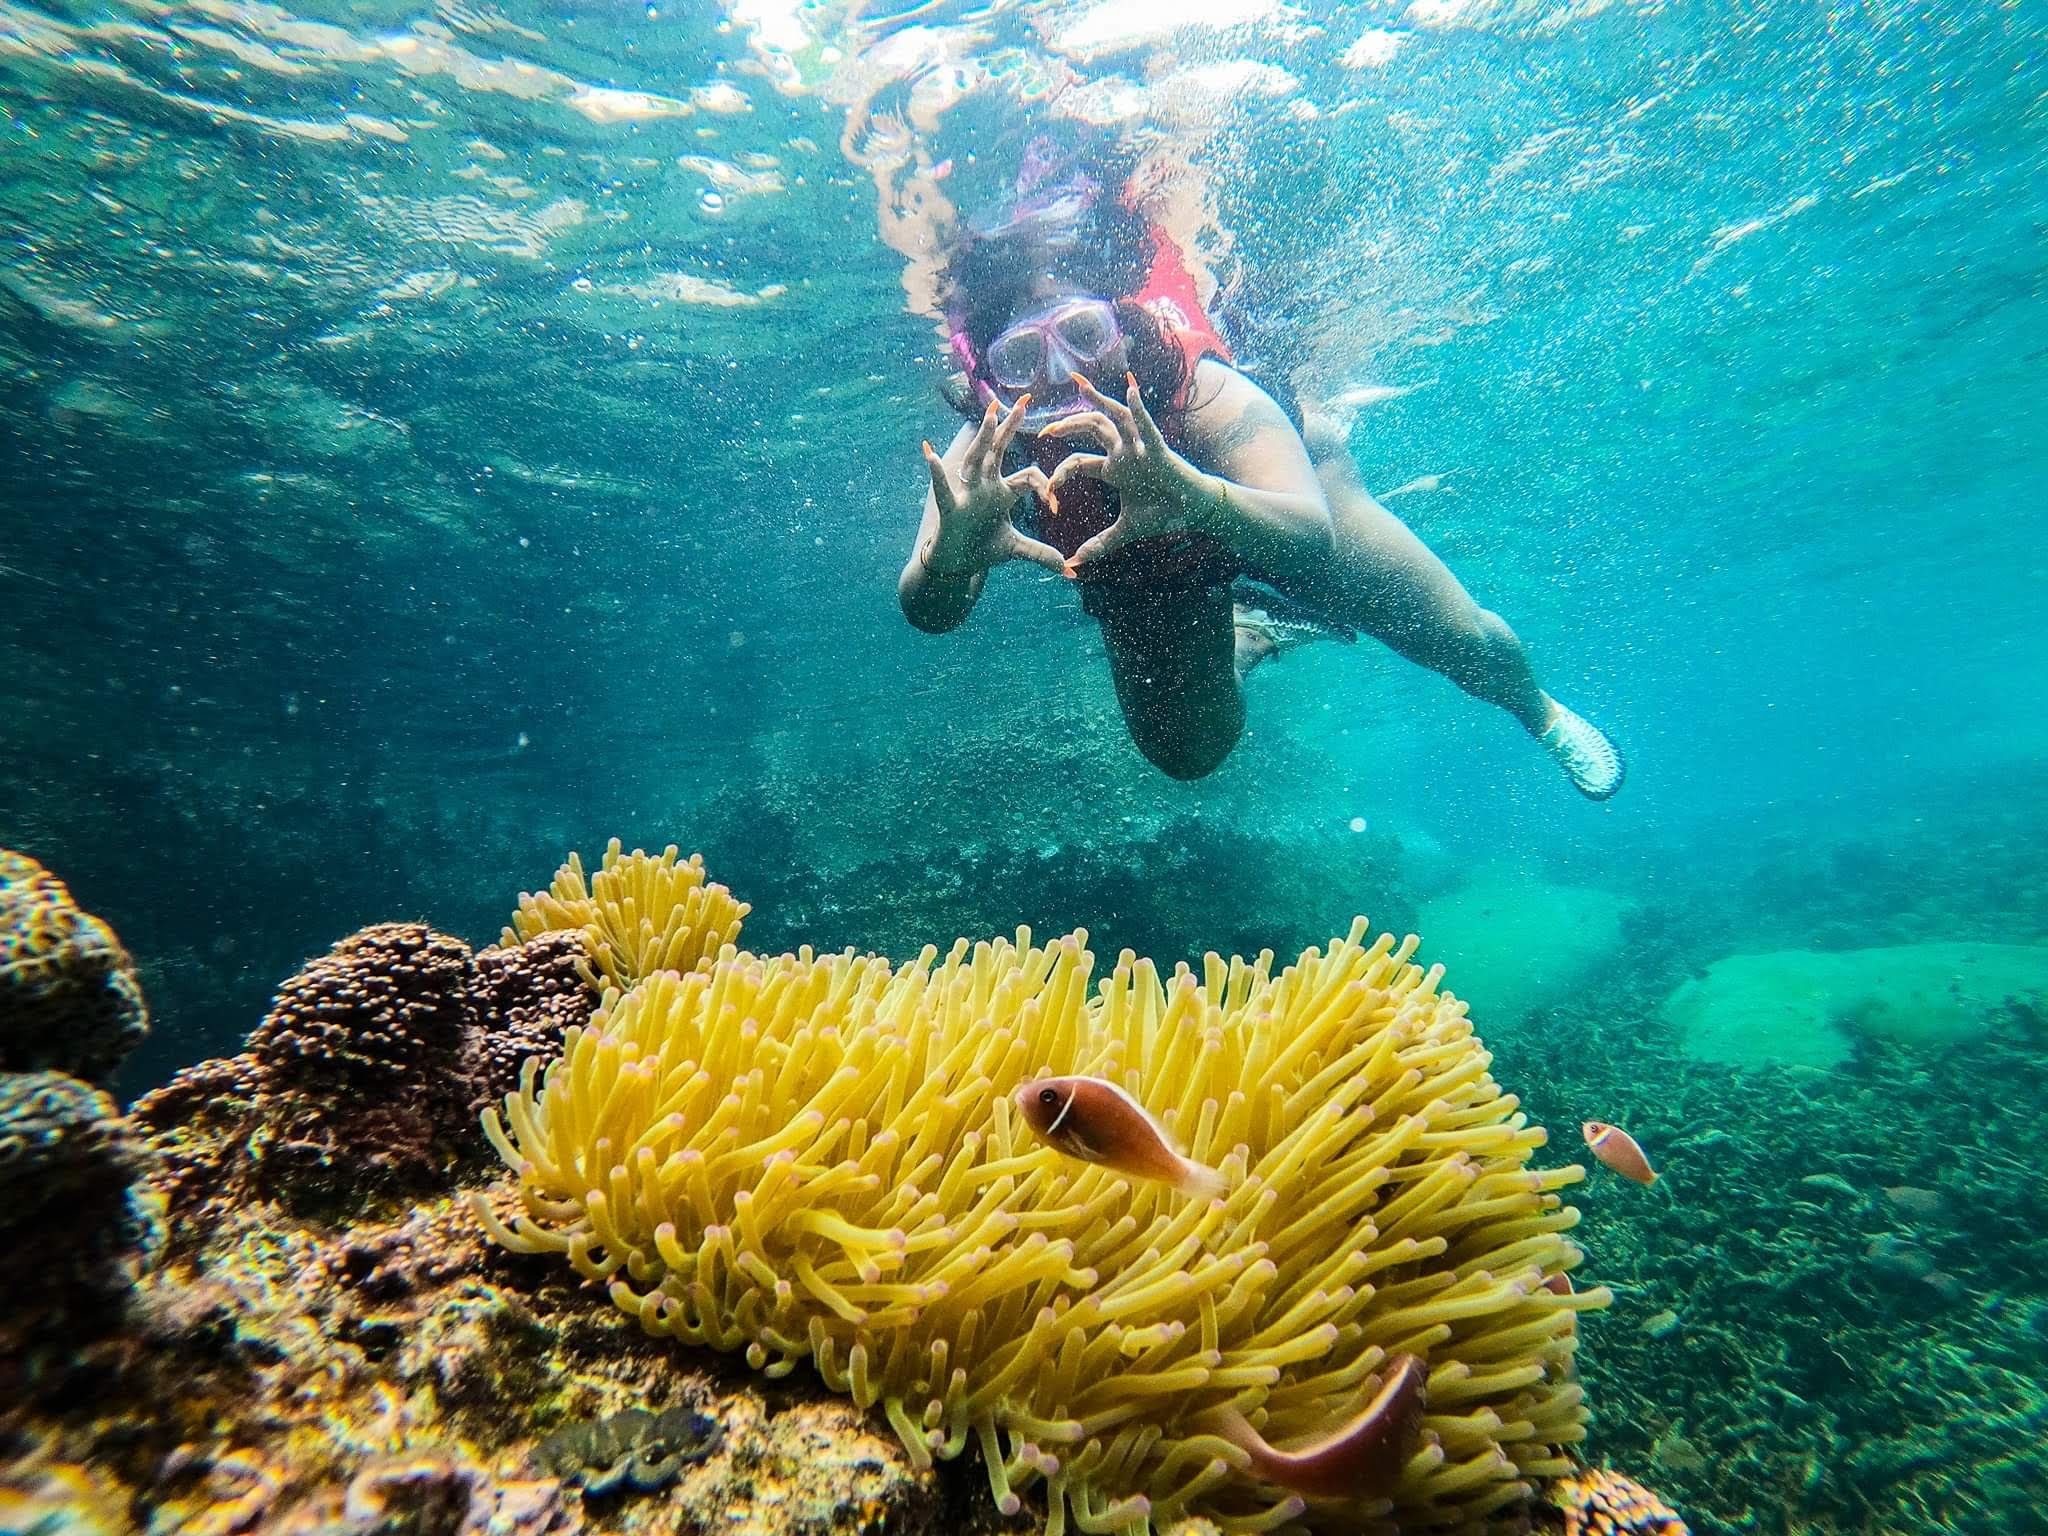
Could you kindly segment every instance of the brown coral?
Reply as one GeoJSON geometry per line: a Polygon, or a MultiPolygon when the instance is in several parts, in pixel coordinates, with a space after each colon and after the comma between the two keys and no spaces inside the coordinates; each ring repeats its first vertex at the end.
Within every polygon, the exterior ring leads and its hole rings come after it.
{"type": "Polygon", "coordinates": [[[147,1033],[147,1011],[131,959],[107,923],[78,909],[64,883],[28,856],[0,848],[0,1071],[25,1071],[49,1068],[91,1080],[103,1080],[147,1033]]]}
{"type": "Polygon", "coordinates": [[[0,1333],[18,1340],[61,1315],[72,1323],[94,1315],[100,1303],[124,1292],[153,1259],[163,1239],[155,1211],[136,1186],[141,1161],[130,1125],[107,1093],[62,1072],[0,1073],[0,1292],[10,1299],[0,1333]]]}
{"type": "Polygon", "coordinates": [[[587,952],[580,934],[548,931],[523,944],[487,949],[476,956],[472,993],[481,1025],[471,1031],[467,1072],[475,1084],[474,1114],[516,1089],[521,1063],[530,1056],[551,1058],[558,1053],[567,1029],[587,1023],[599,998],[581,977],[587,952]]]}
{"type": "Polygon", "coordinates": [[[464,942],[417,924],[384,924],[360,931],[283,985],[270,1012],[248,1042],[262,1079],[260,1123],[247,1150],[255,1189],[296,1209],[347,1201],[363,1191],[406,1192],[440,1187],[456,1154],[450,1134],[459,1126],[469,1098],[461,1075],[472,955],[464,942]]]}
{"type": "Polygon", "coordinates": [[[567,1027],[587,1020],[596,998],[581,978],[584,948],[577,934],[547,934],[530,944],[473,956],[465,942],[418,924],[387,924],[361,930],[286,982],[242,1054],[189,1067],[136,1103],[135,1116],[149,1129],[157,1163],[153,1175],[176,1211],[194,1211],[214,1201],[272,1198],[299,1212],[350,1210],[379,1195],[420,1194],[446,1188],[460,1163],[483,1152],[476,1109],[516,1087],[519,1064],[530,1055],[553,1056],[567,1027]]]}

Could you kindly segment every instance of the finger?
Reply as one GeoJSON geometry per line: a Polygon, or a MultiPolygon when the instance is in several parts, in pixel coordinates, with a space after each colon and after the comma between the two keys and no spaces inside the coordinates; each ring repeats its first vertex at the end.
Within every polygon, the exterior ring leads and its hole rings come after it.
{"type": "Polygon", "coordinates": [[[1144,401],[1142,392],[1134,374],[1127,372],[1128,404],[1136,423],[1137,432],[1147,449],[1163,455],[1167,449],[1162,434],[1144,401]]]}
{"type": "Polygon", "coordinates": [[[1119,434],[1107,416],[1097,411],[1089,411],[1062,418],[1041,429],[1040,436],[1059,437],[1082,434],[1092,435],[1103,448],[1114,450],[1121,444],[1119,434]]]}
{"type": "Polygon", "coordinates": [[[1114,553],[1130,541],[1131,537],[1126,519],[1121,516],[1108,528],[1082,544],[1067,563],[1070,574],[1085,574],[1090,565],[1114,553]]]}
{"type": "Polygon", "coordinates": [[[1029,494],[1056,510],[1056,497],[1053,485],[1043,469],[1036,465],[1030,465],[1005,477],[1002,483],[1012,491],[1029,494]]]}
{"type": "Polygon", "coordinates": [[[1115,423],[1127,442],[1134,448],[1141,442],[1136,421],[1130,408],[1126,403],[1102,392],[1086,379],[1077,374],[1074,379],[1078,389],[1115,423]]]}
{"type": "Polygon", "coordinates": [[[992,399],[987,405],[980,422],[963,455],[961,470],[962,484],[971,487],[982,477],[984,457],[998,420],[998,405],[992,399]]]}
{"type": "Polygon", "coordinates": [[[1023,420],[1032,398],[1028,392],[1020,396],[1000,424],[992,447],[988,468],[989,473],[1000,473],[1001,465],[1011,443],[1023,420]]]}
{"type": "Polygon", "coordinates": [[[943,460],[927,440],[922,445],[922,452],[927,464],[934,500],[942,516],[948,516],[956,510],[957,504],[943,460]]]}
{"type": "Polygon", "coordinates": [[[1077,453],[1067,457],[1058,464],[1050,477],[1049,486],[1052,492],[1057,493],[1059,487],[1074,475],[1087,475],[1100,478],[1109,463],[1107,455],[1077,453]]]}
{"type": "Polygon", "coordinates": [[[1004,543],[1004,558],[1008,560],[1024,560],[1064,574],[1066,557],[1057,548],[1038,540],[1030,538],[1012,529],[1004,543]]]}
{"type": "Polygon", "coordinates": [[[984,480],[999,476],[1005,439],[1004,426],[1015,411],[1006,412],[998,402],[992,400],[984,419],[984,428],[979,438],[975,469],[977,480],[984,480]]]}

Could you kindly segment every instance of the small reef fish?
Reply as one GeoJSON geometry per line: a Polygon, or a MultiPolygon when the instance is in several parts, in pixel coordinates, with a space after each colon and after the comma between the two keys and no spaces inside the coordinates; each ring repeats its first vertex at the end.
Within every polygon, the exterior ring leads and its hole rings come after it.
{"type": "Polygon", "coordinates": [[[1587,1146],[1601,1163],[1630,1180],[1647,1186],[1657,1183],[1659,1176],[1651,1167],[1641,1147],[1627,1132],[1616,1126],[1598,1121],[1586,1121],[1581,1128],[1587,1146]]]}
{"type": "Polygon", "coordinates": [[[1108,1167],[1128,1176],[1164,1181],[1192,1198],[1214,1198],[1224,1193],[1226,1183],[1219,1172],[1180,1156],[1151,1115],[1119,1087],[1102,1079],[1076,1076],[1031,1080],[1015,1090],[1014,1102],[1033,1131],[1048,1144],[1081,1160],[1108,1167]]]}
{"type": "Polygon", "coordinates": [[[1289,1452],[1274,1448],[1232,1407],[1221,1408],[1212,1417],[1224,1437],[1250,1457],[1248,1471],[1255,1477],[1308,1498],[1374,1498],[1388,1493],[1415,1445],[1425,1406],[1427,1369],[1419,1357],[1405,1353],[1391,1356],[1373,1399],[1353,1420],[1323,1439],[1289,1452]]]}

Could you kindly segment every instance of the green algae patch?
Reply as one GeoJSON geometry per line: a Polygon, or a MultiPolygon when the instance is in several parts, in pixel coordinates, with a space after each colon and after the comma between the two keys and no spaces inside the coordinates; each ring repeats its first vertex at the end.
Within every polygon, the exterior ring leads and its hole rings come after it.
{"type": "Polygon", "coordinates": [[[1557,885],[1510,870],[1479,871],[1465,884],[1422,905],[1418,918],[1423,960],[1446,965],[1458,995],[1469,1001],[1476,1019],[1503,1022],[1519,1019],[1535,1008],[1567,999],[1582,982],[1619,951],[1627,902],[1603,889],[1557,885]]]}
{"type": "Polygon", "coordinates": [[[2010,1002],[2048,1002],[2048,946],[1944,942],[1835,952],[1788,950],[1727,956],[1675,989],[1662,1004],[1662,1017],[1677,1033],[1688,1057],[1729,1065],[1831,1067],[1849,1059],[1859,1036],[1929,1050],[1975,1040],[1986,1034],[1995,1013],[2010,1002]]]}

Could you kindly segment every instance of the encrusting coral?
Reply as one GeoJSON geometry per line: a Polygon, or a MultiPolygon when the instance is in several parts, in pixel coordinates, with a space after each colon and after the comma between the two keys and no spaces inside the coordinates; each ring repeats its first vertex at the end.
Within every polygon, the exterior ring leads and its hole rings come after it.
{"type": "Polygon", "coordinates": [[[507,949],[552,931],[571,930],[585,936],[591,985],[625,989],[657,971],[690,972],[704,970],[715,960],[729,955],[750,905],[736,900],[724,885],[708,882],[701,854],[682,860],[672,844],[658,857],[637,849],[627,855],[616,837],[609,843],[598,872],[587,880],[579,854],[572,852],[545,892],[523,894],[500,943],[507,949]]]}
{"type": "Polygon", "coordinates": [[[518,1179],[521,1208],[508,1222],[479,1200],[478,1215],[507,1248],[561,1254],[653,1333],[736,1351],[772,1377],[810,1361],[833,1388],[884,1414],[916,1465],[979,1445],[999,1508],[1014,1513],[1020,1488],[1045,1480],[1049,1530],[1139,1533],[1197,1514],[1234,1533],[1299,1524],[1349,1532],[1392,1515],[1403,1527],[1477,1528],[1571,1466],[1562,1448],[1583,1438],[1585,1410],[1572,1368],[1577,1312],[1607,1304],[1605,1290],[1571,1291],[1573,1211],[1557,1195],[1584,1171],[1528,1166],[1546,1137],[1497,1086],[1463,1007],[1386,934],[1366,945],[1364,924],[1272,977],[1270,953],[1161,977],[1127,952],[1091,997],[1087,937],[928,949],[908,966],[847,954],[704,958],[732,941],[670,918],[660,952],[688,959],[687,974],[615,963],[606,975],[641,979],[570,1035],[543,1078],[532,1061],[488,1134],[518,1179]],[[1402,1351],[1428,1364],[1424,1427],[1393,1488],[1312,1503],[1254,1482],[1214,1416],[1234,1407],[1278,1446],[1326,1434],[1355,1413],[1402,1351]],[[1019,1083],[1052,1073],[1102,1076],[1129,1091],[1192,1158],[1222,1170],[1228,1193],[1206,1202],[1063,1156],[1036,1141],[1009,1099],[1019,1083]]]}
{"type": "Polygon", "coordinates": [[[147,1010],[131,958],[107,923],[77,907],[64,883],[29,856],[0,848],[0,1072],[54,1069],[93,1081],[103,1080],[147,1033],[147,1010]]]}

